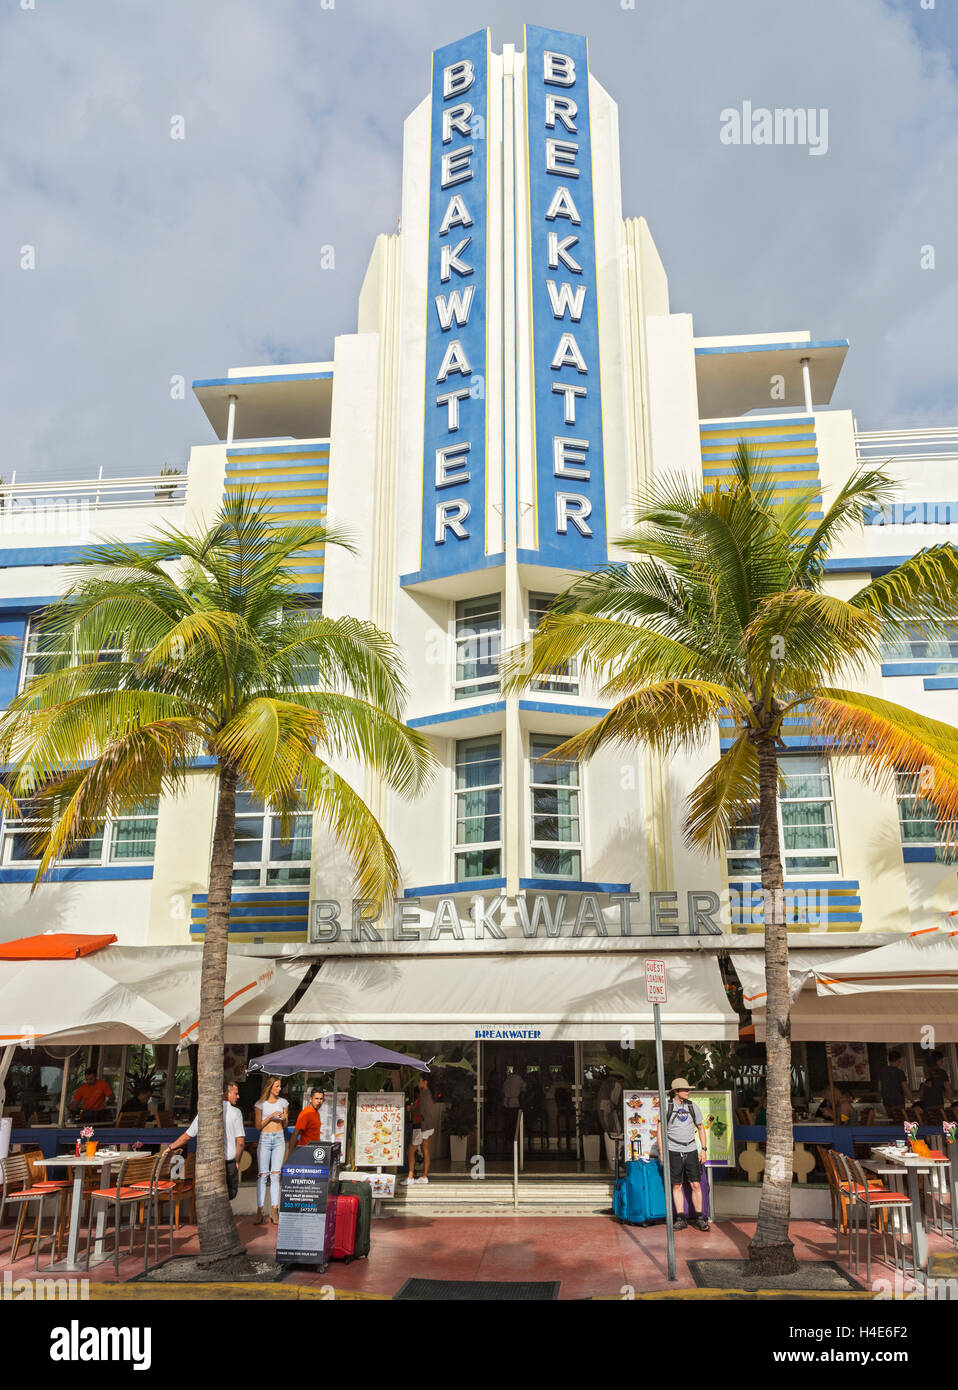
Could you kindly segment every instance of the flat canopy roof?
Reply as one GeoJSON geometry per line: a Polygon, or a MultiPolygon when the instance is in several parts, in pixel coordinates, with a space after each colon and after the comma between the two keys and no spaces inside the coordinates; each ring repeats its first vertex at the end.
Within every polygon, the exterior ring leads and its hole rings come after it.
{"type": "Polygon", "coordinates": [[[797,335],[789,341],[747,338],[694,339],[699,411],[700,419],[725,418],[744,414],[751,410],[777,408],[804,408],[805,401],[801,359],[808,357],[813,404],[826,406],[830,401],[848,349],[848,340],[812,341],[797,335]],[[783,377],[784,396],[771,398],[771,377],[783,377]]]}
{"type": "Polygon", "coordinates": [[[227,437],[229,396],[237,397],[234,431],[234,440],[281,438],[327,438],[330,433],[333,379],[332,363],[238,370],[223,378],[195,380],[192,384],[193,390],[219,440],[227,437]]]}

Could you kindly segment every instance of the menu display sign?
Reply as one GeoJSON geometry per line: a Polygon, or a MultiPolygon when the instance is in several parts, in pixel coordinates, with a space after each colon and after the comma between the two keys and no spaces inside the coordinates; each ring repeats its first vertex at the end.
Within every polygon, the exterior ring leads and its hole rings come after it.
{"type": "Polygon", "coordinates": [[[650,1155],[654,1148],[652,1137],[658,1121],[659,1109],[659,1095],[652,1091],[623,1090],[623,1115],[626,1159],[631,1161],[641,1159],[650,1155]]]}
{"type": "MultiPolygon", "coordinates": [[[[732,1120],[732,1094],[727,1091],[691,1091],[690,1098],[702,1114],[707,1143],[706,1162],[714,1167],[734,1167],[734,1140],[732,1120]]],[[[623,1112],[626,1158],[632,1161],[659,1152],[652,1139],[659,1117],[659,1097],[657,1092],[632,1090],[623,1092],[623,1112]]]]}
{"type": "Polygon", "coordinates": [[[391,1198],[395,1197],[395,1191],[397,1178],[395,1173],[376,1173],[353,1171],[340,1171],[340,1180],[362,1181],[368,1183],[371,1190],[371,1194],[374,1199],[391,1198]]]}
{"type": "Polygon", "coordinates": [[[355,1167],[399,1167],[404,1163],[403,1142],[405,1111],[405,1098],[403,1092],[360,1093],[357,1097],[356,1117],[355,1167]]]}
{"type": "Polygon", "coordinates": [[[339,1171],[340,1151],[338,1145],[310,1144],[298,1147],[291,1155],[291,1161],[284,1165],[281,1174],[281,1190],[276,1253],[276,1261],[295,1264],[313,1264],[324,1269],[332,1254],[335,1220],[335,1207],[329,1207],[329,1195],[335,1194],[339,1171]]]}
{"type": "Polygon", "coordinates": [[[346,1153],[346,1136],[348,1105],[348,1093],[337,1094],[337,1109],[336,1134],[332,1133],[331,1124],[332,1094],[327,1094],[320,1108],[321,1138],[322,1142],[339,1142],[342,1155],[346,1153]]]}

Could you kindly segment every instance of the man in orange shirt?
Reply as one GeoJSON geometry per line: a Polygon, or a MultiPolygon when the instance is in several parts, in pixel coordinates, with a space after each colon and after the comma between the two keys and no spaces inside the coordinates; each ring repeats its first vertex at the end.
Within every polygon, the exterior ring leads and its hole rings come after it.
{"type": "Polygon", "coordinates": [[[103,1119],[109,1106],[115,1103],[115,1096],[108,1082],[97,1078],[95,1069],[89,1067],[85,1073],[85,1082],[75,1092],[70,1109],[75,1116],[79,1112],[79,1118],[85,1121],[103,1119]]]}
{"type": "Polygon", "coordinates": [[[315,1087],[308,1095],[306,1105],[299,1113],[287,1153],[292,1152],[297,1146],[318,1143],[321,1138],[321,1122],[319,1112],[325,1098],[324,1090],[315,1087]]]}

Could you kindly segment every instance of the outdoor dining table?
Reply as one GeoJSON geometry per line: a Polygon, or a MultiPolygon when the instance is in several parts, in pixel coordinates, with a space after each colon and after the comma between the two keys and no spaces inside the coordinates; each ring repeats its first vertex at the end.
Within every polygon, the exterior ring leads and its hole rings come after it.
{"type": "Polygon", "coordinates": [[[916,1268],[924,1269],[927,1264],[927,1236],[925,1230],[919,1183],[919,1177],[949,1163],[949,1159],[938,1159],[906,1152],[900,1154],[897,1150],[883,1150],[875,1150],[871,1158],[863,1161],[862,1167],[882,1177],[906,1177],[912,1223],[912,1235],[916,1268]]]}
{"type": "MultiPolygon", "coordinates": [[[[80,1220],[82,1215],[84,1170],[99,1167],[101,1175],[101,1187],[109,1187],[113,1168],[131,1158],[144,1156],[151,1151],[124,1152],[100,1150],[93,1156],[62,1154],[36,1161],[46,1169],[56,1166],[65,1167],[71,1171],[73,1181],[67,1251],[67,1257],[52,1268],[73,1272],[86,1268],[86,1262],[79,1259],[78,1254],[80,1220]]],[[[101,1204],[96,1224],[95,1241],[90,1260],[91,1265],[104,1261],[103,1244],[106,1215],[105,1207],[101,1204]]]]}

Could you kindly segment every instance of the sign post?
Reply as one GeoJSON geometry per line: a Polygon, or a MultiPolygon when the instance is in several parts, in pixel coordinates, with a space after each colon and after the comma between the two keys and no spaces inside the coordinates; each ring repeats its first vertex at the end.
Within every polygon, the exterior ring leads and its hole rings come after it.
{"type": "Polygon", "coordinates": [[[667,1122],[667,1110],[660,1005],[667,1001],[666,967],[664,959],[646,959],[644,963],[647,999],[653,1006],[656,1063],[659,1100],[658,1142],[659,1154],[663,1172],[667,1234],[667,1278],[674,1282],[676,1278],[674,1235],[674,1217],[668,1147],[667,1122]]]}

